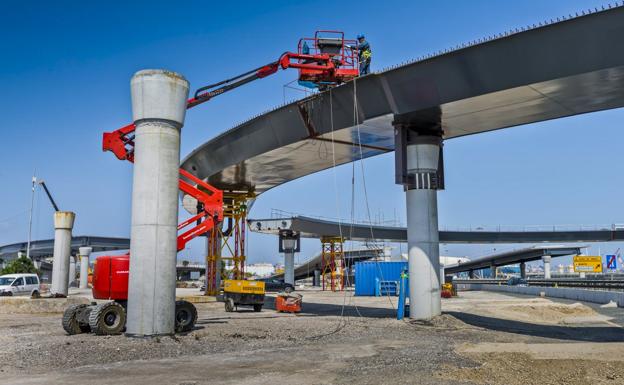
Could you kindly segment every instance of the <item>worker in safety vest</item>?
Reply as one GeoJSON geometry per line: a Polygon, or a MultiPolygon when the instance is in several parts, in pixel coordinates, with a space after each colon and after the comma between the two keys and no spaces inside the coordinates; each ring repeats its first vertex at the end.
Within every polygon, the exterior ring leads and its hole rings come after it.
{"type": "Polygon", "coordinates": [[[357,37],[358,44],[356,47],[352,47],[358,52],[359,66],[360,64],[359,71],[360,76],[368,74],[370,71],[370,66],[372,53],[369,42],[365,38],[364,34],[358,34],[357,37]]]}

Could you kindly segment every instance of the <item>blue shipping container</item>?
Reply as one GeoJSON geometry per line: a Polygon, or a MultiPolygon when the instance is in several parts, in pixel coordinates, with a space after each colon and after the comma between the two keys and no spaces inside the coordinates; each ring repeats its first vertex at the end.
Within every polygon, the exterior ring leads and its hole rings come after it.
{"type": "Polygon", "coordinates": [[[355,262],[355,296],[374,296],[376,283],[377,281],[400,281],[400,273],[408,268],[408,262],[385,262],[367,261],[365,262],[355,262]]]}

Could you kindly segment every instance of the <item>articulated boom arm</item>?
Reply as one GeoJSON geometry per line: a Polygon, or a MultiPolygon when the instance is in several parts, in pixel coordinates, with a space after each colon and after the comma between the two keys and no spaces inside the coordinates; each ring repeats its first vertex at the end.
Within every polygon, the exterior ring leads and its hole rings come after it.
{"type": "MultiPolygon", "coordinates": [[[[295,68],[302,70],[318,71],[329,78],[334,75],[337,68],[336,64],[328,54],[318,54],[314,55],[286,52],[276,61],[226,80],[200,88],[195,93],[193,97],[187,100],[187,110],[207,101],[214,97],[256,80],[266,77],[275,73],[280,69],[295,68]]],[[[180,231],[195,222],[196,226],[178,235],[177,247],[179,251],[183,249],[188,241],[209,231],[223,220],[223,192],[206,183],[185,170],[179,169],[181,176],[196,184],[195,186],[181,178],[179,182],[179,189],[197,200],[197,214],[179,224],[177,229],[180,231]]],[[[131,123],[117,130],[103,134],[103,151],[112,151],[119,160],[134,161],[134,138],[135,124],[131,123]]]]}

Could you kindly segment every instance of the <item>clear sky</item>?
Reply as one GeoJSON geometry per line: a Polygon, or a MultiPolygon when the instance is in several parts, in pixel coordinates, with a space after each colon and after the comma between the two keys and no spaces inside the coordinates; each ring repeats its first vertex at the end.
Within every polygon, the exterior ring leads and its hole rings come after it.
{"type": "MultiPolygon", "coordinates": [[[[146,68],[165,68],[180,72],[190,80],[193,89],[275,60],[282,52],[295,49],[298,39],[320,29],[341,29],[351,36],[364,32],[373,47],[373,72],[436,50],[604,4],[594,0],[470,1],[362,1],[325,1],[219,2],[3,1],[0,7],[0,30],[3,40],[0,67],[1,150],[0,155],[0,244],[26,240],[31,177],[35,169],[37,176],[46,180],[61,209],[78,212],[74,235],[129,236],[132,166],[101,150],[101,134],[131,122],[129,79],[135,71],[146,68]]],[[[445,148],[447,189],[439,194],[440,227],[559,224],[580,225],[624,223],[624,209],[621,203],[624,184],[622,155],[624,110],[619,109],[547,122],[447,141],[445,148]]],[[[285,71],[222,96],[188,113],[182,137],[183,157],[198,145],[251,116],[302,95],[282,87],[296,77],[296,72],[285,71]]],[[[268,218],[273,208],[304,214],[347,218],[351,217],[351,164],[297,180],[260,196],[250,216],[268,218]]],[[[371,210],[375,217],[406,221],[403,189],[393,183],[393,154],[366,160],[363,166],[371,210]]],[[[248,249],[250,262],[278,262],[277,240],[271,236],[251,235],[248,249]]],[[[34,214],[33,239],[52,238],[52,209],[41,191],[37,193],[34,214]]],[[[512,246],[442,246],[443,254],[476,256],[512,246]]],[[[361,169],[356,165],[355,218],[366,219],[361,169]]],[[[195,241],[179,258],[202,259],[203,244],[195,241]]],[[[308,240],[299,258],[304,259],[320,250],[318,241],[308,240]]],[[[593,252],[613,252],[620,244],[595,245],[593,252]]]]}

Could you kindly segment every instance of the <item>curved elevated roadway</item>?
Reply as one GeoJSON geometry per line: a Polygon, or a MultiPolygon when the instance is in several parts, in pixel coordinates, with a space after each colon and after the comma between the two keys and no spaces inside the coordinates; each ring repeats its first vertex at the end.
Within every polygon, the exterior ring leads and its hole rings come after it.
{"type": "Polygon", "coordinates": [[[364,157],[369,157],[393,151],[395,145],[392,121],[398,116],[423,124],[442,127],[446,139],[536,122],[624,106],[624,7],[617,7],[533,28],[509,32],[460,48],[421,59],[360,78],[336,88],[278,108],[256,117],[210,140],[193,151],[182,163],[182,167],[222,189],[251,189],[259,193],[294,179],[331,167],[333,163],[332,148],[336,164],[343,164],[364,157]],[[357,119],[353,119],[355,101],[357,101],[357,119]]]}

